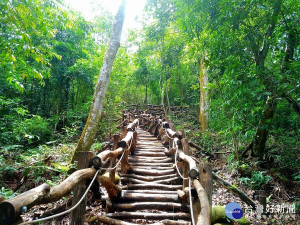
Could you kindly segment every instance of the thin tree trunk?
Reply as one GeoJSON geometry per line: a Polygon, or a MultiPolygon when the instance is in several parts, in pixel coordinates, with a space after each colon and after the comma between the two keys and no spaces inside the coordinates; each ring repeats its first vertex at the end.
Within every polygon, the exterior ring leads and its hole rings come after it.
{"type": "Polygon", "coordinates": [[[208,83],[208,69],[205,65],[204,59],[203,58],[200,62],[200,73],[199,77],[200,89],[200,106],[199,117],[200,127],[202,131],[204,131],[208,129],[208,105],[209,107],[208,100],[208,92],[206,89],[206,87],[208,83]]]}
{"type": "Polygon", "coordinates": [[[148,95],[147,97],[148,93],[148,83],[146,83],[145,88],[146,88],[145,92],[145,96],[144,103],[147,104],[147,99],[148,95]]]}
{"type": "Polygon", "coordinates": [[[166,99],[167,103],[166,110],[167,114],[169,114],[170,107],[169,92],[169,81],[170,80],[166,79],[166,99]]]}
{"type": "Polygon", "coordinates": [[[184,100],[184,94],[182,81],[182,77],[180,71],[178,74],[177,86],[178,85],[180,92],[181,100],[180,104],[182,107],[184,100]]]}
{"type": "Polygon", "coordinates": [[[164,99],[164,92],[162,80],[162,73],[160,73],[160,78],[159,82],[161,95],[161,104],[164,110],[165,110],[164,99]]]}
{"type": "Polygon", "coordinates": [[[46,111],[47,113],[46,106],[46,99],[47,95],[48,83],[48,79],[45,79],[45,87],[43,89],[43,98],[42,111],[44,116],[48,116],[49,115],[49,111],[47,114],[46,111]]]}
{"type": "Polygon", "coordinates": [[[164,101],[164,95],[163,78],[163,74],[166,75],[165,72],[166,71],[164,63],[165,63],[164,56],[165,53],[164,48],[164,39],[165,33],[164,35],[164,30],[162,31],[161,48],[161,58],[162,68],[162,72],[160,74],[160,78],[159,82],[161,94],[161,104],[164,110],[164,111],[166,115],[166,111],[164,101]]]}
{"type": "Polygon", "coordinates": [[[79,95],[79,91],[81,88],[80,82],[78,82],[75,96],[75,101],[74,105],[77,106],[78,104],[79,95]]]}
{"type": "Polygon", "coordinates": [[[89,151],[91,146],[93,143],[97,130],[100,121],[104,100],[111,71],[116,54],[120,45],[120,41],[122,30],[125,14],[125,4],[126,0],[122,0],[118,12],[115,17],[114,23],[112,29],[112,33],[111,33],[109,46],[106,52],[98,79],[96,85],[94,94],[93,101],[85,127],[83,131],[80,139],[75,149],[75,151],[72,157],[72,162],[76,156],[76,152],[81,151],[89,151]]]}
{"type": "Polygon", "coordinates": [[[60,88],[59,86],[58,90],[57,94],[58,92],[58,97],[56,103],[57,101],[56,110],[56,115],[60,115],[61,101],[61,86],[60,88]]]}
{"type": "Polygon", "coordinates": [[[259,124],[256,131],[256,135],[254,139],[253,152],[255,156],[257,156],[262,157],[264,152],[265,146],[267,140],[268,134],[268,130],[267,125],[268,127],[268,121],[273,118],[275,110],[276,110],[277,102],[278,101],[274,98],[276,97],[268,97],[265,108],[263,112],[263,116],[261,120],[260,119],[259,124]]]}
{"type": "Polygon", "coordinates": [[[70,86],[70,81],[71,81],[69,77],[67,77],[65,83],[64,91],[65,97],[63,105],[63,111],[66,112],[68,111],[69,106],[69,102],[70,86]]]}

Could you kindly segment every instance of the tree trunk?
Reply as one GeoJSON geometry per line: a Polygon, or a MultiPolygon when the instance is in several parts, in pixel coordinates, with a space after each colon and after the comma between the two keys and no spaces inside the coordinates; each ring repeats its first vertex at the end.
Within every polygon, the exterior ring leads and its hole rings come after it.
{"type": "Polygon", "coordinates": [[[70,79],[68,76],[65,81],[64,87],[65,86],[63,90],[64,92],[64,98],[62,106],[63,107],[63,111],[66,112],[68,111],[69,105],[69,96],[70,92],[69,94],[70,90],[70,79]]]}
{"type": "MultiPolygon", "coordinates": [[[[274,1],[273,11],[270,19],[270,23],[266,31],[262,43],[264,44],[260,47],[255,41],[254,36],[252,36],[252,32],[249,31],[249,35],[248,37],[255,61],[257,74],[261,82],[265,87],[267,91],[269,91],[273,93],[276,88],[274,82],[267,78],[271,75],[269,75],[265,66],[265,61],[267,57],[270,45],[271,38],[275,29],[278,18],[283,2],[282,0],[274,1]]],[[[277,105],[277,101],[274,95],[269,97],[266,103],[262,118],[259,122],[254,138],[253,151],[254,155],[257,156],[262,157],[264,153],[265,148],[265,144],[267,140],[268,136],[268,131],[267,126],[268,120],[272,119],[277,105]]]]}
{"type": "Polygon", "coordinates": [[[164,93],[163,84],[162,77],[162,73],[160,73],[160,78],[159,82],[161,95],[161,104],[164,110],[165,110],[164,99],[164,93]]]}
{"type": "Polygon", "coordinates": [[[162,71],[160,73],[160,78],[159,82],[161,94],[161,104],[163,109],[166,115],[166,111],[164,101],[164,89],[163,78],[163,74],[166,75],[165,72],[166,71],[164,61],[165,63],[164,54],[164,38],[165,34],[163,29],[162,33],[161,44],[161,61],[162,71]]]}
{"type": "Polygon", "coordinates": [[[76,152],[81,151],[88,151],[93,143],[100,120],[103,105],[107,87],[111,71],[116,54],[120,45],[120,41],[122,30],[125,14],[125,0],[123,0],[115,17],[115,20],[112,29],[109,46],[105,55],[99,76],[96,85],[94,94],[93,101],[85,127],[83,131],[80,139],[75,149],[75,151],[72,157],[72,162],[76,156],[76,152]]]}
{"type": "Polygon", "coordinates": [[[169,81],[170,83],[169,79],[166,79],[166,104],[167,102],[166,110],[167,116],[169,113],[170,107],[169,92],[169,85],[170,87],[169,81]]]}
{"type": "Polygon", "coordinates": [[[148,96],[147,97],[148,93],[148,83],[146,83],[145,88],[146,88],[145,91],[145,95],[144,104],[147,104],[147,100],[148,96]]]}
{"type": "Polygon", "coordinates": [[[278,101],[274,98],[276,97],[268,97],[265,108],[263,112],[263,116],[261,120],[260,119],[259,124],[257,128],[256,133],[254,140],[253,151],[254,155],[257,156],[262,157],[264,153],[265,145],[268,135],[268,121],[273,118],[275,110],[276,110],[277,102],[278,101]]]}
{"type": "Polygon", "coordinates": [[[205,65],[204,59],[203,58],[200,62],[200,73],[199,77],[200,89],[200,108],[199,117],[200,127],[202,131],[204,131],[208,129],[208,106],[209,106],[207,98],[208,98],[208,92],[206,89],[208,82],[208,69],[205,65]]]}
{"type": "Polygon", "coordinates": [[[47,90],[48,88],[48,79],[45,79],[45,87],[43,89],[43,99],[42,108],[43,116],[48,116],[49,114],[49,112],[47,112],[46,107],[47,90]]]}

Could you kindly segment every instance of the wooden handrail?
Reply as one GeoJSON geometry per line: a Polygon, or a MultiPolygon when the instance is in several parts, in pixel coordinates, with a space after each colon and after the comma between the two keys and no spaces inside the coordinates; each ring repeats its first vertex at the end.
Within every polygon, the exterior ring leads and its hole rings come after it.
{"type": "MultiPolygon", "coordinates": [[[[73,188],[84,180],[92,178],[96,172],[96,168],[84,168],[86,169],[81,169],[74,172],[61,183],[53,187],[51,187],[45,183],[39,186],[10,199],[0,202],[0,216],[4,223],[5,224],[10,224],[20,215],[22,207],[26,206],[27,209],[38,204],[44,204],[56,201],[60,199],[71,192],[73,188]]],[[[95,160],[98,156],[102,162],[102,168],[107,168],[109,164],[109,161],[113,161],[123,153],[125,152],[121,162],[121,167],[127,171],[132,168],[131,167],[128,162],[128,152],[133,149],[135,149],[137,134],[135,130],[139,121],[138,119],[134,119],[134,121],[127,126],[127,135],[118,143],[119,147],[117,147],[113,150],[104,150],[91,160],[95,160]]],[[[120,187],[114,184],[113,180],[106,176],[97,175],[97,181],[100,183],[106,188],[110,199],[117,197],[121,191],[120,187]]],[[[93,166],[93,162],[97,162],[97,158],[96,161],[90,161],[93,166]]]]}
{"type": "Polygon", "coordinates": [[[28,208],[38,204],[44,204],[56,201],[60,199],[72,191],[74,187],[82,181],[93,177],[96,173],[96,169],[92,168],[88,168],[86,169],[82,169],[77,171],[73,173],[66,179],[58,185],[51,187],[45,183],[35,188],[25,192],[17,196],[7,200],[0,203],[0,209],[1,217],[9,224],[11,223],[20,215],[22,207],[26,206],[28,208]]]}
{"type": "Polygon", "coordinates": [[[111,158],[116,158],[123,153],[124,149],[123,147],[121,147],[117,148],[118,149],[112,151],[110,150],[106,150],[102,152],[97,155],[101,160],[103,162],[107,160],[108,158],[113,159],[111,158]]]}

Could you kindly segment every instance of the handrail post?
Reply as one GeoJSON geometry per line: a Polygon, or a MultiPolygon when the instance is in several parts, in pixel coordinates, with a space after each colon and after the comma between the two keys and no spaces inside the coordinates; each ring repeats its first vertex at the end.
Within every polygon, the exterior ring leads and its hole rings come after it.
{"type": "Polygon", "coordinates": [[[127,119],[127,124],[131,123],[130,122],[130,112],[128,110],[126,116],[127,116],[126,121],[127,119]]]}
{"type": "Polygon", "coordinates": [[[174,146],[173,145],[174,139],[173,138],[169,138],[169,151],[171,151],[172,150],[174,146]]]}
{"type": "MultiPolygon", "coordinates": [[[[183,151],[184,154],[189,155],[189,149],[188,140],[186,138],[182,138],[184,139],[181,139],[183,151]]],[[[183,173],[183,177],[188,177],[189,167],[189,166],[188,162],[183,161],[182,171],[183,173]]],[[[189,180],[183,180],[183,190],[184,192],[185,188],[189,186],[189,180]]]]}
{"type": "MultiPolygon", "coordinates": [[[[120,135],[115,134],[114,136],[113,134],[113,150],[116,150],[118,148],[118,144],[120,140],[120,135]]],[[[115,173],[116,169],[112,170],[111,170],[109,174],[109,176],[112,182],[115,183],[115,173]]],[[[111,158],[110,161],[110,168],[111,168],[115,167],[116,163],[116,158],[114,157],[115,158],[111,158]]]]}
{"type": "MultiPolygon", "coordinates": [[[[70,217],[70,225],[80,225],[84,224],[84,217],[86,209],[86,196],[85,199],[81,202],[79,206],[72,211],[70,217]]],[[[88,168],[89,164],[90,161],[94,154],[92,152],[86,151],[82,151],[78,152],[78,170],[81,169],[88,168]]],[[[77,185],[74,189],[73,194],[72,206],[74,206],[80,199],[86,190],[86,186],[85,181],[83,181],[77,185]]]]}
{"type": "Polygon", "coordinates": [[[212,185],[213,187],[212,180],[212,168],[210,163],[206,162],[202,162],[198,165],[199,175],[199,180],[201,184],[206,192],[211,207],[212,203],[212,185]]]}
{"type": "Polygon", "coordinates": [[[121,160],[121,171],[124,175],[125,174],[127,173],[129,169],[128,165],[128,161],[129,151],[130,151],[128,147],[129,146],[126,146],[123,158],[121,160]]]}
{"type": "Polygon", "coordinates": [[[123,124],[121,128],[121,138],[124,138],[126,136],[127,132],[127,125],[125,125],[123,124]]]}
{"type": "MultiPolygon", "coordinates": [[[[208,209],[209,214],[211,214],[212,200],[212,171],[211,166],[209,163],[205,162],[201,162],[198,166],[199,174],[199,179],[200,183],[205,191],[208,199],[208,207],[210,207],[210,209],[208,209]]],[[[199,199],[198,198],[195,200],[194,215],[195,221],[197,224],[199,216],[198,215],[200,214],[201,210],[201,204],[199,199]]],[[[207,224],[211,224],[211,219],[209,215],[207,218],[207,224]]]]}
{"type": "Polygon", "coordinates": [[[121,122],[124,122],[125,118],[126,120],[125,111],[122,111],[122,115],[121,122]]]}

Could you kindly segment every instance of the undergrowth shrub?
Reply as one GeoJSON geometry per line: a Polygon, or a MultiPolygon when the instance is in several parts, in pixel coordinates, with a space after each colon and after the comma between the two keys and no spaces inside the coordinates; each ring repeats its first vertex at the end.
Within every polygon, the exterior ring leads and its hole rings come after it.
{"type": "Polygon", "coordinates": [[[48,120],[37,115],[30,114],[28,110],[22,106],[19,99],[10,99],[0,98],[1,107],[0,112],[1,117],[0,122],[0,143],[2,146],[13,145],[37,145],[46,141],[50,140],[52,136],[52,130],[48,120]]]}
{"type": "Polygon", "coordinates": [[[251,176],[252,177],[243,177],[239,178],[239,182],[244,184],[254,190],[259,190],[261,186],[261,185],[266,184],[273,178],[269,175],[265,175],[265,172],[261,171],[254,171],[251,176]]]}

